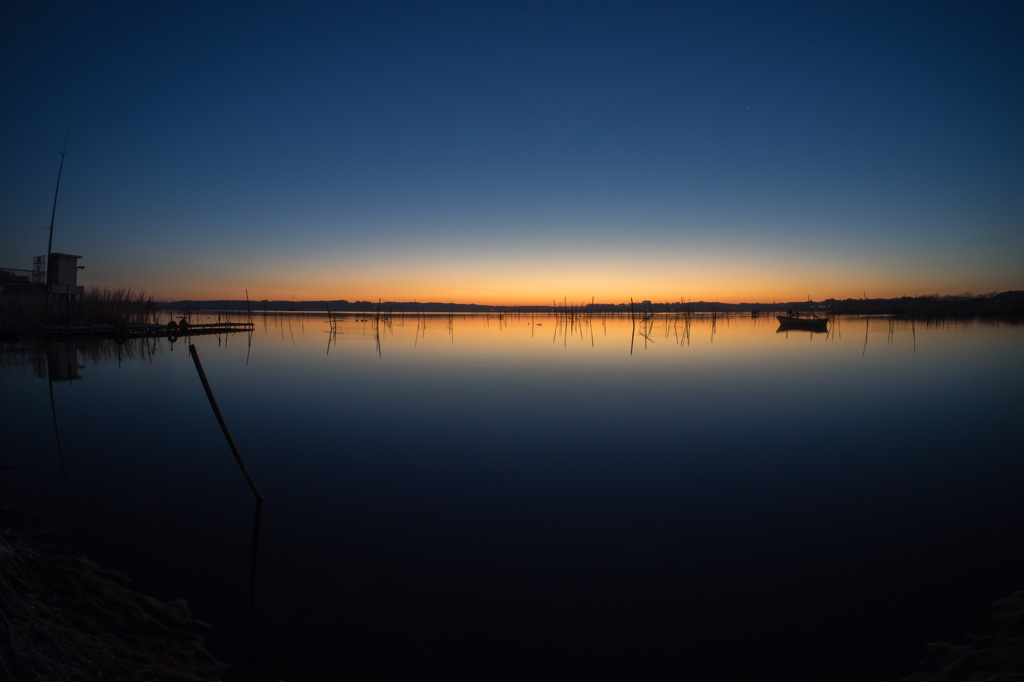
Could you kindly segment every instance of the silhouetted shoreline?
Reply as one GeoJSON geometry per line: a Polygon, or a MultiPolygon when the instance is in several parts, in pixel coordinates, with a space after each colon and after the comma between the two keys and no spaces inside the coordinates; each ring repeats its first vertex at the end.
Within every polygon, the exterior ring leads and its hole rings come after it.
{"type": "Polygon", "coordinates": [[[553,301],[551,305],[492,305],[475,303],[396,301],[349,301],[344,299],[299,301],[291,300],[261,300],[251,301],[230,299],[165,301],[155,304],[164,309],[255,314],[289,312],[344,312],[373,313],[379,310],[393,314],[440,313],[556,313],[571,312],[575,314],[686,313],[759,313],[772,314],[789,311],[805,313],[854,315],[890,315],[914,317],[982,316],[987,315],[1024,316],[1024,291],[1016,290],[994,294],[977,295],[967,294],[957,295],[862,299],[827,299],[823,301],[802,301],[759,303],[726,303],[711,301],[654,302],[649,300],[613,303],[578,303],[553,301]]]}
{"type": "Polygon", "coordinates": [[[581,315],[594,314],[766,314],[786,313],[828,315],[885,315],[920,319],[975,316],[1024,317],[1024,291],[1017,290],[981,295],[935,295],[911,297],[758,303],[726,303],[711,301],[654,302],[650,300],[610,303],[574,303],[552,301],[552,305],[492,305],[471,303],[323,300],[301,301],[235,299],[158,301],[130,289],[122,290],[91,290],[78,302],[61,301],[51,306],[45,305],[45,297],[34,291],[0,292],[0,336],[32,333],[47,325],[134,324],[156,322],[160,312],[181,311],[243,315],[290,312],[314,313],[342,313],[435,314],[472,313],[515,314],[548,313],[581,315]]]}

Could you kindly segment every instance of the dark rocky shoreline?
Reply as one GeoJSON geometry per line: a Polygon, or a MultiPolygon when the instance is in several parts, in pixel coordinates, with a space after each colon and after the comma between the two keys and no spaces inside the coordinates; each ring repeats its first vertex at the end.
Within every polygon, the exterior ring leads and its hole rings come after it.
{"type": "Polygon", "coordinates": [[[992,605],[992,615],[993,633],[986,635],[967,635],[965,643],[957,644],[939,642],[926,644],[920,671],[902,679],[901,682],[1024,682],[1024,589],[995,601],[992,605]]]}
{"type": "Polygon", "coordinates": [[[138,682],[153,680],[205,682],[222,679],[229,668],[206,650],[203,636],[210,628],[193,616],[184,600],[163,602],[129,588],[123,576],[99,568],[83,555],[70,550],[38,543],[7,530],[0,532],[0,678],[13,681],[60,680],[114,680],[138,682]]]}

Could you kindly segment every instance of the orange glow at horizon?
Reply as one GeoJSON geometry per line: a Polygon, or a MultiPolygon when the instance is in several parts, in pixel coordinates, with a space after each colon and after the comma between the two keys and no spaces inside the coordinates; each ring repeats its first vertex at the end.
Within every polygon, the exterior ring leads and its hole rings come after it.
{"type": "Polygon", "coordinates": [[[257,258],[233,266],[195,261],[186,268],[110,272],[104,262],[84,272],[80,285],[119,287],[127,280],[158,300],[244,300],[247,291],[250,300],[326,300],[454,303],[503,306],[600,303],[613,304],[647,300],[655,302],[712,301],[727,303],[763,303],[852,298],[887,298],[935,294],[982,293],[1020,288],[1006,276],[995,276],[978,267],[937,276],[931,271],[859,257],[842,260],[802,257],[771,250],[723,254],[694,248],[668,250],[658,253],[621,251],[617,253],[527,252],[490,253],[405,251],[393,253],[282,259],[257,258]],[[103,272],[108,282],[93,280],[93,276],[103,272]]]}
{"type": "MultiPolygon", "coordinates": [[[[575,286],[509,288],[494,284],[489,285],[440,287],[433,285],[401,287],[392,285],[349,287],[297,282],[292,286],[268,286],[256,281],[252,286],[238,288],[222,285],[196,286],[172,286],[153,296],[158,300],[245,300],[247,288],[249,300],[294,301],[368,301],[472,304],[502,306],[526,306],[571,305],[628,303],[631,299],[637,302],[647,300],[657,303],[688,301],[718,302],[731,304],[784,302],[832,299],[886,298],[961,293],[969,289],[937,285],[930,288],[912,289],[895,285],[876,285],[865,289],[839,283],[818,284],[812,291],[782,283],[776,286],[766,282],[756,286],[742,286],[713,285],[682,288],[659,287],[575,286]]],[[[987,293],[987,289],[975,288],[972,293],[987,293]]]]}

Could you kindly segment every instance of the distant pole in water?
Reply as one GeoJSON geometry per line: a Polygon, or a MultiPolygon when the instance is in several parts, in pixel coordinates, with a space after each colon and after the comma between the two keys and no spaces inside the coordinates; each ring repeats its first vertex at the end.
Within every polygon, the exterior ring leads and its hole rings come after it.
{"type": "Polygon", "coordinates": [[[70,129],[68,129],[63,150],[60,152],[61,160],[59,169],[54,201],[51,217],[51,223],[49,233],[49,238],[47,256],[47,272],[49,271],[52,252],[52,244],[53,230],[55,219],[55,213],[62,169],[65,157],[67,141],[70,133],[70,129]]]}

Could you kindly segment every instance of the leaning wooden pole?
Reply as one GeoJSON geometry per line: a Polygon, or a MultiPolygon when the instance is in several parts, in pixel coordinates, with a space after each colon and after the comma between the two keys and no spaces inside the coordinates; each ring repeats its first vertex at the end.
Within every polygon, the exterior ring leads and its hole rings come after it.
{"type": "Polygon", "coordinates": [[[59,191],[59,187],[70,129],[68,129],[63,150],[60,152],[61,158],[51,217],[51,223],[49,231],[49,235],[48,248],[46,258],[46,269],[44,277],[44,285],[46,292],[44,296],[44,319],[48,324],[49,320],[50,301],[49,286],[49,272],[51,267],[52,255],[52,241],[56,207],[59,191]]]}
{"type": "Polygon", "coordinates": [[[206,376],[194,344],[190,344],[189,350],[214,413],[239,466],[243,473],[259,503],[262,503],[262,497],[257,488],[256,484],[235,444],[224,419],[220,411],[206,376]]]}
{"type": "Polygon", "coordinates": [[[66,150],[67,141],[69,137],[70,130],[68,130],[63,150],[60,152],[61,160],[53,205],[51,217],[51,223],[49,233],[49,237],[46,268],[48,272],[50,267],[50,262],[52,251],[52,243],[53,231],[55,220],[55,213],[59,191],[59,187],[66,150]]]}

